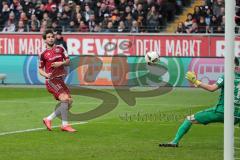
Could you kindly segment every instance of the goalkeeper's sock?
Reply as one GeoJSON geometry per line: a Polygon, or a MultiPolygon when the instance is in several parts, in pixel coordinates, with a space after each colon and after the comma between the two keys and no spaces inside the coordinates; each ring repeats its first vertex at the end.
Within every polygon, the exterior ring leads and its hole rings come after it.
{"type": "Polygon", "coordinates": [[[172,142],[172,143],[177,144],[178,144],[181,139],[188,131],[191,127],[192,124],[191,121],[190,122],[187,118],[181,125],[178,130],[174,139],[172,142]]]}

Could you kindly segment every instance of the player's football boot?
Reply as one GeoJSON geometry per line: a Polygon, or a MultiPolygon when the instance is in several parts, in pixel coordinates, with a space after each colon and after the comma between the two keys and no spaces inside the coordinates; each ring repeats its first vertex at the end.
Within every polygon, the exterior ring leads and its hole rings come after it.
{"type": "Polygon", "coordinates": [[[70,132],[75,132],[77,131],[70,126],[72,125],[67,124],[69,125],[61,126],[61,130],[63,131],[70,132]]]}
{"type": "Polygon", "coordinates": [[[52,130],[51,125],[51,120],[49,120],[46,118],[44,118],[43,121],[44,124],[49,131],[51,131],[52,130]]]}
{"type": "Polygon", "coordinates": [[[160,142],[159,147],[178,147],[178,145],[179,144],[175,143],[169,142],[171,143],[161,143],[160,142]]]}

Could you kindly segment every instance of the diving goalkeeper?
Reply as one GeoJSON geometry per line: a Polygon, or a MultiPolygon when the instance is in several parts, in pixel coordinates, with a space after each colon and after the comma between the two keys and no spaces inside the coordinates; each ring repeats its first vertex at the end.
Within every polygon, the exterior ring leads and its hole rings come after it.
{"type": "MultiPolygon", "coordinates": [[[[211,85],[203,83],[196,78],[196,74],[193,72],[188,71],[185,78],[196,87],[202,88],[206,90],[212,92],[221,89],[221,90],[218,102],[215,106],[186,117],[186,118],[183,123],[179,127],[175,137],[171,142],[167,143],[162,143],[158,145],[161,147],[178,147],[180,141],[184,135],[188,132],[192,125],[193,124],[201,124],[206,125],[210,123],[214,123],[219,122],[223,123],[224,121],[224,78],[223,76],[219,77],[216,83],[211,85]]],[[[234,91],[234,115],[235,119],[234,120],[234,124],[235,124],[239,123],[240,119],[240,71],[239,60],[240,59],[236,58],[234,60],[235,64],[235,68],[234,91]]]]}

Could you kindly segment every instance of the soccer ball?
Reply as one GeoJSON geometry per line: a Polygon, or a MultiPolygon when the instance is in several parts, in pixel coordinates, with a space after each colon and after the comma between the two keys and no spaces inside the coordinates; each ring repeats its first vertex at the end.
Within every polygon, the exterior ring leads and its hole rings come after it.
{"type": "Polygon", "coordinates": [[[160,57],[159,57],[158,53],[154,51],[149,51],[151,52],[147,52],[145,56],[145,60],[148,65],[150,65],[154,64],[158,62],[160,57]]]}

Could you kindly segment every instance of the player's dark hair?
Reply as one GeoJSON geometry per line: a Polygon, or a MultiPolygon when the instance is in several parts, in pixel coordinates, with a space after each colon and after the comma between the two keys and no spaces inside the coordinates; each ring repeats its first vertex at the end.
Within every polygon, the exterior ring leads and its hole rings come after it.
{"type": "Polygon", "coordinates": [[[53,30],[49,29],[47,29],[43,34],[42,36],[45,41],[46,39],[47,34],[51,33],[51,34],[55,35],[54,34],[53,30]]]}
{"type": "Polygon", "coordinates": [[[239,60],[236,56],[234,59],[234,62],[237,67],[238,65],[239,67],[239,60]]]}

